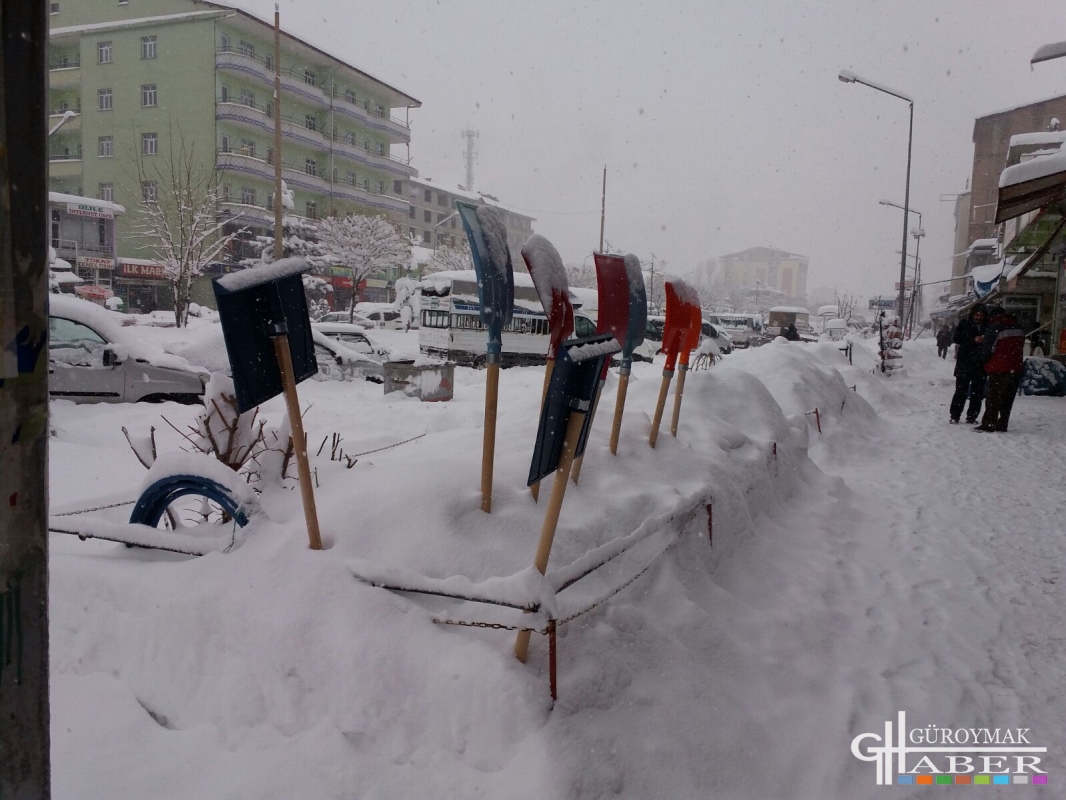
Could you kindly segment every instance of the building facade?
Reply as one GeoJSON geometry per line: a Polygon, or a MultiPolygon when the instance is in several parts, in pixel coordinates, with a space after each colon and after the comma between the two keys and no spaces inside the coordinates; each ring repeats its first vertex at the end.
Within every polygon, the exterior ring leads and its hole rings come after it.
{"type": "MultiPolygon", "coordinates": [[[[217,170],[222,201],[218,212],[255,235],[272,231],[274,191],[274,26],[238,9],[201,0],[59,0],[51,3],[49,103],[56,122],[68,110],[77,111],[50,139],[50,189],[124,204],[129,212],[117,225],[118,256],[147,257],[146,243],[135,236],[139,202],[157,190],[150,174],[165,170],[182,148],[207,169],[217,170]]],[[[393,115],[421,105],[418,100],[284,31],[281,38],[281,96],[283,177],[294,196],[295,207],[285,213],[314,218],[327,214],[372,213],[401,217],[407,214],[406,179],[414,172],[405,159],[391,150],[411,142],[409,124],[393,115]]],[[[234,259],[253,254],[236,251],[234,259]]]]}
{"type": "Polygon", "coordinates": [[[738,288],[767,287],[781,292],[788,298],[802,298],[806,297],[809,259],[804,256],[768,247],[756,247],[719,257],[715,283],[722,288],[738,288]]]}
{"type": "Polygon", "coordinates": [[[465,240],[466,235],[456,212],[456,201],[493,205],[499,210],[507,229],[509,245],[515,270],[519,272],[525,272],[525,265],[521,255],[521,247],[533,232],[534,218],[502,205],[494,195],[466,191],[460,188],[449,189],[428,178],[412,176],[405,183],[406,198],[409,204],[404,216],[395,220],[419,247],[434,249],[443,246],[454,246],[465,240]]]}

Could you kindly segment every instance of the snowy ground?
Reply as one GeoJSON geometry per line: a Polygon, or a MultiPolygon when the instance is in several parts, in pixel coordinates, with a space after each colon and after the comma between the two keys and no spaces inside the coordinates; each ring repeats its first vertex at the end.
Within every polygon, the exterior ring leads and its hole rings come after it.
{"type": "MultiPolygon", "coordinates": [[[[710,371],[690,374],[677,440],[664,431],[654,451],[645,444],[660,367],[636,366],[618,458],[605,447],[615,384],[610,379],[578,487],[569,489],[550,566],[559,568],[605,542],[650,524],[676,545],[644,575],[600,608],[563,627],[559,639],[560,700],[549,707],[545,640],[535,636],[527,665],[511,656],[512,633],[432,625],[433,614],[478,611],[389,593],[355,582],[349,566],[354,560],[476,580],[517,573],[531,563],[543,513],[525,488],[542,380],[539,368],[503,372],[493,515],[477,510],[484,374],[460,368],[453,403],[423,404],[369,384],[307,383],[300,385],[312,447],[335,431],[352,454],[427,433],[417,441],[360,458],[353,470],[318,457],[318,503],[328,551],[307,551],[297,493],[276,487],[262,497],[266,512],[237,551],[192,559],[53,535],[51,561],[54,797],[61,798],[698,798],[853,798],[919,795],[926,787],[875,788],[873,766],[852,758],[850,741],[905,710],[912,726],[1030,728],[1036,744],[1048,746],[1049,788],[984,788],[1060,798],[1066,726],[1062,702],[1064,605],[1059,548],[1066,407],[1062,399],[1021,397],[1006,436],[947,425],[951,363],[936,359],[932,342],[907,344],[908,375],[885,381],[868,373],[873,357],[862,348],[849,368],[833,346],[775,344],[730,356],[710,371]],[[705,503],[714,502],[714,546],[707,544],[705,503]],[[821,410],[823,434],[806,411],[821,410]]],[[[144,475],[118,429],[156,427],[163,451],[178,443],[159,413],[180,427],[193,410],[177,406],[53,406],[52,512],[134,497],[144,475]]],[[[625,580],[652,553],[638,551],[600,581],[625,580]]],[[[283,408],[274,400],[264,411],[277,421],[283,408]]],[[[96,514],[121,521],[129,507],[96,514]]]]}

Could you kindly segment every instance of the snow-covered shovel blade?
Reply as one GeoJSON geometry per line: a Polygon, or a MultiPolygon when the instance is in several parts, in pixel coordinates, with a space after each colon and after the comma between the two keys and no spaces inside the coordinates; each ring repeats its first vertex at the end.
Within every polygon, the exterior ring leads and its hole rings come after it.
{"type": "Polygon", "coordinates": [[[673,281],[667,281],[665,285],[666,303],[666,315],[663,334],[662,349],[665,355],[663,377],[649,438],[650,447],[655,447],[667,396],[681,346],[682,338],[689,325],[690,315],[685,303],[679,295],[673,281]]]}
{"type": "MultiPolygon", "coordinates": [[[[629,286],[625,263],[623,257],[597,253],[594,257],[597,276],[598,302],[597,333],[612,335],[621,346],[627,333],[630,309],[629,286]]],[[[609,359],[604,362],[596,403],[590,413],[590,427],[594,422],[600,397],[610,364],[609,359]]],[[[583,455],[574,462],[571,476],[574,483],[578,484],[583,464],[583,455]]]]}
{"type": "Polygon", "coordinates": [[[675,390],[675,395],[671,426],[671,435],[676,437],[682,399],[690,358],[691,352],[698,346],[702,328],[702,313],[696,292],[679,280],[680,287],[674,286],[679,295],[687,299],[685,307],[689,315],[689,324],[682,337],[679,359],[679,375],[675,390]],[[696,302],[692,303],[693,297],[685,297],[689,292],[693,296],[696,302]]]}
{"type": "Polygon", "coordinates": [[[639,259],[633,254],[627,254],[623,260],[625,266],[629,296],[629,313],[627,319],[627,327],[624,338],[620,340],[622,345],[620,369],[615,411],[610,438],[610,452],[616,455],[632,362],[633,351],[644,342],[647,320],[647,306],[645,285],[639,259]]]}
{"type": "Polygon", "coordinates": [[[486,359],[487,369],[481,486],[482,494],[481,510],[491,513],[491,504],[500,359],[502,350],[502,330],[512,319],[514,300],[514,286],[513,267],[507,241],[506,228],[495,207],[457,202],[456,206],[468,238],[478,281],[481,319],[488,332],[486,359]]]}
{"type": "MultiPolygon", "coordinates": [[[[546,237],[533,233],[522,247],[522,255],[534,284],[548,320],[550,337],[542,391],[542,407],[545,400],[559,345],[571,336],[574,330],[574,315],[569,293],[568,280],[561,257],[552,243],[546,237]]],[[[539,480],[529,486],[535,502],[539,499],[539,480]]]]}

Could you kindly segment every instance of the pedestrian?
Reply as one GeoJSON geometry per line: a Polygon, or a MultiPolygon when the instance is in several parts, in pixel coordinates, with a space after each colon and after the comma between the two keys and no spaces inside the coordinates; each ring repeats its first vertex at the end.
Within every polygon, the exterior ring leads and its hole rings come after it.
{"type": "Polygon", "coordinates": [[[955,373],[956,387],[950,405],[950,423],[958,424],[968,396],[970,398],[965,420],[969,424],[975,424],[980,413],[985,387],[986,376],[981,351],[981,347],[987,327],[987,309],[985,303],[978,303],[972,308],[969,318],[959,321],[953,337],[953,343],[957,345],[955,373]]]}
{"type": "Polygon", "coordinates": [[[938,356],[945,360],[949,347],[952,342],[952,333],[948,325],[944,323],[937,332],[936,337],[936,341],[938,349],[938,356]]]}
{"type": "Polygon", "coordinates": [[[785,329],[782,334],[787,341],[801,341],[801,339],[797,329],[795,323],[790,323],[785,329]]]}
{"type": "Polygon", "coordinates": [[[993,307],[989,312],[989,323],[981,348],[984,369],[988,377],[988,394],[986,408],[981,424],[976,430],[990,432],[1006,432],[1010,415],[1023,367],[1023,355],[1025,336],[1016,318],[1000,307],[993,307]]]}

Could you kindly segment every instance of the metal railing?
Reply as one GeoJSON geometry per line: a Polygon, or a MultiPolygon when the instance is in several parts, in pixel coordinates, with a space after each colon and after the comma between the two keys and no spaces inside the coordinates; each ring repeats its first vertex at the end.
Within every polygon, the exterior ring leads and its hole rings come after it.
{"type": "Polygon", "coordinates": [[[69,57],[63,57],[50,62],[48,67],[49,71],[81,68],[81,60],[80,55],[69,57]]]}

